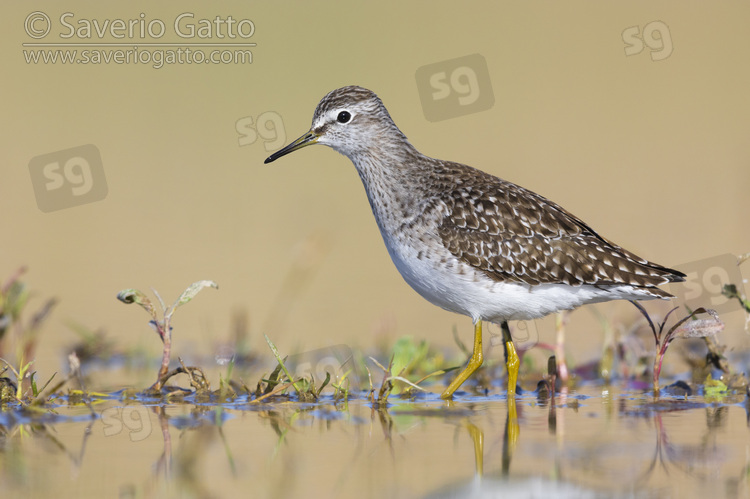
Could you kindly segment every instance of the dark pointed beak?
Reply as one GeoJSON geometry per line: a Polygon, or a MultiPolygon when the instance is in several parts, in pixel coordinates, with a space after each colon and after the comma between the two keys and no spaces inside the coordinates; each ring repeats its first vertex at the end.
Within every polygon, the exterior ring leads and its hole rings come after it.
{"type": "Polygon", "coordinates": [[[280,150],[269,156],[264,162],[265,165],[283,156],[302,148],[316,143],[320,136],[311,130],[280,150]]]}

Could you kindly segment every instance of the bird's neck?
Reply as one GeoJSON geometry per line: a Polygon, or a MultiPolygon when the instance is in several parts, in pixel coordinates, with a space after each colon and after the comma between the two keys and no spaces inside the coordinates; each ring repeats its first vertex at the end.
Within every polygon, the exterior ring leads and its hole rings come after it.
{"type": "Polygon", "coordinates": [[[388,147],[381,144],[376,148],[363,150],[349,156],[361,179],[373,212],[379,227],[384,236],[395,227],[410,219],[418,212],[416,204],[421,196],[414,196],[414,191],[420,191],[420,183],[425,181],[425,172],[419,170],[420,160],[426,158],[408,142],[403,141],[396,147],[388,147]]]}

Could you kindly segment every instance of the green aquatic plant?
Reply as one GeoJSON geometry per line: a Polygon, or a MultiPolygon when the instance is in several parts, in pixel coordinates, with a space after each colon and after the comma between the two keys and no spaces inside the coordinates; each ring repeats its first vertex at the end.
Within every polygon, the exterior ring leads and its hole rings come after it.
{"type": "MultiPolygon", "coordinates": [[[[326,372],[326,377],[318,388],[313,375],[311,373],[309,378],[301,377],[294,378],[286,364],[287,358],[281,356],[278,349],[268,336],[264,335],[267,343],[277,361],[277,365],[270,375],[260,380],[255,391],[255,398],[250,403],[258,403],[278,395],[282,395],[284,391],[290,387],[294,387],[299,402],[315,402],[319,400],[322,392],[331,381],[331,376],[329,372],[326,372]]],[[[341,390],[340,386],[335,388],[337,394],[341,390]]]]}
{"type": "Polygon", "coordinates": [[[411,336],[408,335],[398,338],[392,349],[393,361],[393,372],[400,372],[404,369],[402,376],[422,376],[441,370],[446,367],[442,353],[430,346],[426,340],[422,340],[418,342],[411,336]]]}
{"type": "Polygon", "coordinates": [[[446,362],[441,352],[433,348],[424,340],[417,342],[412,336],[406,335],[397,339],[391,351],[392,363],[389,371],[393,373],[399,373],[398,376],[404,380],[412,379],[419,379],[412,385],[409,381],[404,381],[400,384],[393,386],[393,394],[399,394],[407,397],[412,395],[415,389],[422,390],[418,385],[429,378],[442,375],[457,368],[446,367],[446,362]]]}
{"type": "Polygon", "coordinates": [[[331,376],[330,372],[326,371],[326,376],[320,387],[316,387],[315,379],[311,372],[309,378],[302,377],[294,380],[288,369],[284,363],[284,359],[281,358],[276,347],[266,335],[264,335],[269,346],[282,369],[296,391],[300,402],[311,402],[318,401],[323,390],[331,382],[331,376]]]}
{"type": "Polygon", "coordinates": [[[53,298],[46,301],[31,317],[29,321],[22,320],[31,295],[21,278],[26,271],[27,267],[19,267],[0,287],[0,357],[7,356],[15,349],[15,364],[4,359],[0,359],[6,366],[3,372],[9,368],[16,378],[15,384],[8,378],[2,378],[2,387],[0,399],[3,403],[13,400],[23,403],[36,398],[40,392],[37,388],[35,379],[36,371],[31,370],[41,327],[49,316],[57,301],[53,298]],[[27,393],[32,396],[26,398],[27,393]]]}
{"type": "Polygon", "coordinates": [[[704,385],[704,395],[708,402],[723,402],[729,393],[729,387],[720,379],[715,380],[709,373],[704,385]]]}
{"type": "Polygon", "coordinates": [[[723,286],[722,293],[723,295],[730,299],[737,299],[741,306],[745,311],[746,313],[750,314],[750,301],[738,292],[737,286],[734,284],[726,284],[723,286]]]}
{"type": "MultiPolygon", "coordinates": [[[[736,284],[725,284],[722,289],[722,295],[730,299],[736,299],[745,312],[746,316],[746,321],[745,328],[746,330],[750,329],[750,301],[741,291],[742,287],[741,285],[739,291],[736,284]]],[[[741,265],[750,259],[750,253],[745,253],[747,254],[738,257],[737,266],[741,265]]]]}
{"type": "Polygon", "coordinates": [[[153,293],[157,298],[162,310],[162,319],[159,318],[157,312],[150,299],[143,293],[136,289],[126,289],[117,294],[117,299],[127,304],[136,303],[146,310],[152,319],[149,323],[159,335],[163,343],[163,351],[162,360],[156,383],[151,387],[155,391],[160,391],[168,378],[171,349],[172,317],[174,312],[178,307],[187,303],[193,299],[198,292],[207,287],[219,289],[215,281],[205,280],[195,282],[189,286],[185,290],[171,306],[167,307],[158,292],[152,288],[153,293]]]}
{"type": "Polygon", "coordinates": [[[220,386],[218,393],[219,400],[223,402],[232,399],[236,397],[236,391],[233,386],[231,378],[235,362],[233,357],[227,364],[227,369],[226,376],[220,376],[219,382],[220,386]]]}
{"type": "Polygon", "coordinates": [[[0,355],[7,355],[5,351],[10,343],[16,343],[16,352],[19,364],[23,364],[23,359],[33,358],[41,326],[49,316],[57,301],[53,298],[47,300],[32,316],[29,322],[23,322],[23,316],[31,294],[24,283],[19,279],[27,271],[26,267],[21,267],[0,286],[0,355]]]}
{"type": "Polygon", "coordinates": [[[384,375],[380,387],[377,391],[377,397],[372,382],[372,375],[369,369],[365,365],[368,376],[370,388],[368,398],[374,408],[379,409],[387,408],[389,395],[394,391],[394,381],[398,381],[408,386],[408,390],[404,391],[404,396],[412,396],[411,390],[415,389],[422,391],[427,391],[417,384],[432,376],[443,374],[444,370],[431,373],[421,379],[416,384],[403,377],[406,367],[402,367],[396,376],[393,374],[394,370],[394,356],[391,357],[387,368],[372,356],[370,360],[379,368],[383,371],[384,375]]]}
{"type": "Polygon", "coordinates": [[[341,377],[337,383],[332,382],[331,385],[334,389],[334,401],[337,402],[343,401],[344,403],[348,402],[350,386],[350,382],[349,377],[352,371],[348,369],[341,377]]]}
{"type": "Polygon", "coordinates": [[[301,394],[300,389],[295,382],[293,377],[287,368],[283,361],[277,348],[267,335],[264,336],[278,363],[278,364],[284,372],[292,386],[299,396],[301,394]]]}
{"type": "Polygon", "coordinates": [[[0,373],[0,404],[4,404],[12,402],[17,402],[24,406],[37,406],[45,404],[52,397],[74,376],[72,374],[67,377],[55,385],[47,392],[45,392],[57,373],[53,373],[43,386],[39,388],[36,381],[36,371],[30,371],[33,360],[27,363],[22,365],[17,369],[10,363],[4,359],[0,358],[0,360],[5,366],[0,373]],[[16,379],[15,384],[10,378],[3,376],[8,369],[12,372],[16,379]],[[28,388],[24,389],[24,380],[28,378],[28,388]]]}
{"type": "Polygon", "coordinates": [[[17,380],[15,384],[8,378],[2,378],[4,389],[0,398],[0,402],[5,403],[13,400],[22,401],[23,397],[23,381],[28,374],[32,361],[22,365],[21,364],[17,370],[11,363],[0,357],[0,361],[4,363],[6,367],[3,372],[9,368],[17,380]],[[15,393],[11,390],[7,388],[11,388],[15,389],[15,393]]]}
{"type": "Polygon", "coordinates": [[[376,397],[375,393],[375,389],[372,383],[372,375],[368,367],[365,366],[368,375],[369,385],[370,386],[369,391],[368,398],[374,409],[382,409],[387,407],[387,401],[393,389],[393,379],[392,375],[393,361],[393,357],[392,355],[387,369],[382,364],[372,357],[369,359],[378,366],[384,373],[382,382],[376,397]]]}
{"type": "Polygon", "coordinates": [[[664,335],[664,329],[670,315],[680,307],[671,309],[657,328],[644,308],[635,301],[631,301],[646,319],[654,335],[656,350],[653,368],[653,389],[655,397],[659,395],[659,378],[664,357],[671,342],[679,338],[702,338],[715,335],[724,329],[724,325],[715,310],[702,308],[697,309],[677,322],[664,335]],[[699,314],[707,314],[711,318],[690,320],[699,314]]]}

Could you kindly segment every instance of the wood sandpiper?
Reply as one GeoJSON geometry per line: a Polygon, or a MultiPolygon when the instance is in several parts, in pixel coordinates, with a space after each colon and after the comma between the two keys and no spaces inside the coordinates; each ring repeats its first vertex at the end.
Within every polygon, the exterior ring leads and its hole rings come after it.
{"type": "Polygon", "coordinates": [[[392,260],[407,283],[427,300],[441,308],[471,317],[474,323],[474,350],[466,368],[452,381],[441,397],[448,399],[483,363],[482,321],[501,324],[508,372],[508,399],[515,396],[519,362],[506,321],[537,319],[554,312],[573,309],[581,305],[619,299],[642,300],[673,297],[656,286],[684,280],[684,274],[645,260],[600,236],[583,221],[541,195],[464,164],[434,159],[419,152],[393,122],[383,103],[373,91],[357,86],[347,86],[328,93],[316,106],[310,131],[264,160],[266,164],[313,143],[326,145],[351,159],[363,183],[378,226],[392,260]]]}

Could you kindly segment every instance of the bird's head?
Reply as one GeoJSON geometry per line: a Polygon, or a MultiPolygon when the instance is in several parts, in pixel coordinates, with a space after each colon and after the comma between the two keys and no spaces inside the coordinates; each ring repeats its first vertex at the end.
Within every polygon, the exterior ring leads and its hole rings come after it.
{"type": "Polygon", "coordinates": [[[332,91],[322,99],[315,110],[310,130],[299,138],[267,158],[264,163],[269,163],[285,155],[312,144],[324,144],[352,159],[359,154],[387,141],[388,136],[406,139],[395,125],[382,102],[374,92],[358,86],[347,86],[332,91]]]}

